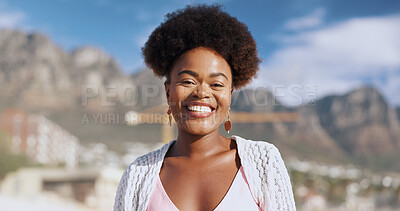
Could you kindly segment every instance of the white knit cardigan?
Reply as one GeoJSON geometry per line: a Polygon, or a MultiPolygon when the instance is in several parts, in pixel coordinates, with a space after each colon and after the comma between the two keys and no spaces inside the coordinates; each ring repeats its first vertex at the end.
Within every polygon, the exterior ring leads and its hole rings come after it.
{"type": "MultiPolygon", "coordinates": [[[[296,210],[290,179],[286,168],[279,152],[275,146],[267,142],[246,140],[238,136],[233,136],[229,138],[236,140],[238,152],[243,170],[248,181],[250,190],[262,210],[275,211],[289,211],[296,210]]],[[[116,195],[114,207],[114,211],[134,211],[138,210],[143,211],[147,208],[151,194],[155,185],[166,153],[174,140],[165,145],[159,149],[137,158],[125,171],[121,179],[116,195]]]]}

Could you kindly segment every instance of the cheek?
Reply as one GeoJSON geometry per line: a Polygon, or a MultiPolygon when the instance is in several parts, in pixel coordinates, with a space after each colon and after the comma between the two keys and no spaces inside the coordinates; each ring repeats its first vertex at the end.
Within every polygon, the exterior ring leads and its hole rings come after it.
{"type": "Polygon", "coordinates": [[[223,106],[223,110],[228,110],[230,106],[231,100],[231,93],[228,91],[225,91],[221,92],[217,97],[218,103],[222,108],[223,106]]]}
{"type": "Polygon", "coordinates": [[[189,92],[188,90],[182,87],[174,86],[176,87],[171,87],[171,98],[172,102],[171,106],[180,106],[180,102],[182,102],[187,96],[189,92]]]}

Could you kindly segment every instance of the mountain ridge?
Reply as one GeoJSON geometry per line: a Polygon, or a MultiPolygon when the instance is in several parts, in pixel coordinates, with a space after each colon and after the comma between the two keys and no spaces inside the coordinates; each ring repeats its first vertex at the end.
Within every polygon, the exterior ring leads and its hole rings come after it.
{"type": "Polygon", "coordinates": [[[394,109],[386,101],[376,88],[365,86],[352,91],[344,95],[338,96],[327,96],[317,101],[316,106],[316,110],[320,119],[321,124],[331,137],[332,137],[349,153],[353,153],[359,155],[374,153],[380,154],[393,152],[399,150],[400,128],[398,119],[394,109]]]}

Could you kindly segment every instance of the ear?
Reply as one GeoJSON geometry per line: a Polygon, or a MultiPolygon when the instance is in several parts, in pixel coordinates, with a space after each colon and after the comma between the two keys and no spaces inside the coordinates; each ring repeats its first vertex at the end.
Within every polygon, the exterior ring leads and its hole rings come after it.
{"type": "Polygon", "coordinates": [[[234,88],[231,88],[231,96],[234,90],[234,88]]]}
{"type": "Polygon", "coordinates": [[[169,81],[165,81],[164,84],[166,94],[167,100],[168,105],[170,101],[169,99],[170,93],[169,95],[170,91],[170,83],[167,82],[169,81]]]}

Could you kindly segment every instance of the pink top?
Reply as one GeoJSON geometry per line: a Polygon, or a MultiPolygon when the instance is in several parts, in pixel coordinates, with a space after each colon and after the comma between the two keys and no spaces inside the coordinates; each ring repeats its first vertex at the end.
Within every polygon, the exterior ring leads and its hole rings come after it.
{"type": "MultiPolygon", "coordinates": [[[[225,211],[227,210],[232,211],[236,210],[257,211],[261,210],[256,203],[250,191],[248,183],[243,171],[243,167],[240,167],[228,191],[222,200],[213,211],[225,211]]],[[[147,211],[157,211],[161,210],[166,211],[180,211],[174,204],[169,197],[164,189],[159,176],[158,177],[155,187],[150,198],[149,205],[148,203],[147,211]]]]}

